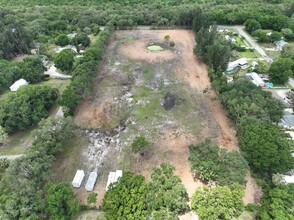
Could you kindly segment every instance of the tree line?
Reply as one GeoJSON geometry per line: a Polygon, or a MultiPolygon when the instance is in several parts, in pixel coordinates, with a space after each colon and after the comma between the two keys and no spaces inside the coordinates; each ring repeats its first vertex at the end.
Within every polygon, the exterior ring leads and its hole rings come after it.
{"type": "Polygon", "coordinates": [[[99,63],[102,59],[103,51],[110,35],[113,29],[113,24],[109,23],[104,30],[100,32],[97,36],[97,40],[87,50],[84,54],[84,56],[80,64],[76,68],[72,74],[71,84],[65,89],[61,97],[60,104],[64,107],[64,111],[66,115],[73,115],[76,108],[82,99],[88,96],[92,90],[92,83],[93,79],[97,76],[98,67],[99,63]]]}
{"type": "Polygon", "coordinates": [[[0,214],[3,219],[44,219],[51,215],[51,219],[69,219],[71,215],[78,211],[79,207],[71,188],[69,185],[59,184],[55,185],[48,182],[53,175],[52,168],[52,163],[56,154],[62,151],[67,141],[74,137],[75,126],[73,122],[70,118],[59,118],[55,119],[49,118],[40,122],[39,127],[33,135],[34,139],[32,145],[22,157],[14,160],[8,167],[4,176],[0,182],[0,214]],[[55,215],[57,210],[60,215],[55,215]],[[45,183],[49,184],[45,187],[45,183]],[[67,210],[64,212],[61,210],[67,210]]]}
{"type": "MultiPolygon", "coordinates": [[[[291,154],[293,151],[293,142],[287,134],[276,124],[282,117],[284,106],[280,101],[274,98],[270,92],[264,91],[246,79],[235,79],[232,83],[227,83],[226,77],[221,73],[224,71],[229,60],[225,57],[219,58],[221,62],[215,65],[215,57],[217,57],[218,50],[213,50],[212,53],[216,53],[214,57],[209,55],[210,46],[218,39],[215,29],[208,29],[206,24],[198,21],[195,29],[197,45],[194,50],[197,55],[210,66],[209,74],[213,86],[218,93],[227,114],[236,124],[240,146],[241,150],[253,173],[259,180],[262,184],[264,194],[261,205],[253,208],[257,213],[257,217],[261,219],[292,219],[294,216],[290,207],[293,207],[293,201],[290,201],[293,196],[293,183],[288,186],[276,186],[272,181],[273,174],[287,172],[294,167],[294,159],[291,154]],[[281,199],[285,194],[285,200],[281,199]],[[274,211],[279,208],[279,212],[274,211]],[[200,34],[200,39],[197,35],[200,34]]],[[[207,166],[212,167],[212,171],[217,167],[212,163],[205,164],[205,162],[198,160],[196,155],[201,155],[191,148],[190,163],[198,169],[207,166]],[[196,163],[192,158],[196,157],[196,163]]],[[[202,20],[206,20],[205,16],[202,16],[202,20]]],[[[272,68],[276,68],[274,62],[272,68]]],[[[207,174],[212,175],[211,173],[207,172],[207,174]]]]}

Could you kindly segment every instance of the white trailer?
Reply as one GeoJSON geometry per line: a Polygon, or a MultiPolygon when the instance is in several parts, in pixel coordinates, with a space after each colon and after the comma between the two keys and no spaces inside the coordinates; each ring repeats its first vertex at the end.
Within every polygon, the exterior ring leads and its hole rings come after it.
{"type": "Polygon", "coordinates": [[[72,186],[76,188],[79,188],[80,187],[82,182],[85,175],[83,170],[77,170],[77,171],[74,178],[72,182],[72,186]]]}
{"type": "Polygon", "coordinates": [[[98,174],[97,176],[97,172],[91,172],[87,181],[85,188],[87,191],[93,191],[97,178],[98,174]]]}

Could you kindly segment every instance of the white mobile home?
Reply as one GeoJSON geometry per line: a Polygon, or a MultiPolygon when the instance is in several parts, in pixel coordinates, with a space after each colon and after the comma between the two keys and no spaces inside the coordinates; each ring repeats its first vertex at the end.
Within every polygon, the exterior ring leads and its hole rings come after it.
{"type": "Polygon", "coordinates": [[[85,189],[88,191],[93,191],[97,178],[97,172],[91,172],[87,181],[85,189]]]}
{"type": "Polygon", "coordinates": [[[252,80],[252,82],[257,86],[265,87],[263,86],[265,86],[265,82],[263,80],[257,73],[253,72],[249,73],[248,74],[252,80]]]}
{"type": "Polygon", "coordinates": [[[79,188],[80,187],[82,182],[85,175],[83,170],[77,170],[77,171],[74,178],[72,182],[72,186],[76,188],[79,188]]]}
{"type": "Polygon", "coordinates": [[[10,86],[10,90],[13,92],[17,91],[21,86],[28,85],[29,83],[24,79],[20,79],[18,80],[14,83],[14,84],[10,86]]]}
{"type": "Polygon", "coordinates": [[[231,62],[228,63],[227,71],[230,71],[237,67],[245,68],[248,67],[248,62],[246,58],[242,58],[235,61],[231,62]]]}

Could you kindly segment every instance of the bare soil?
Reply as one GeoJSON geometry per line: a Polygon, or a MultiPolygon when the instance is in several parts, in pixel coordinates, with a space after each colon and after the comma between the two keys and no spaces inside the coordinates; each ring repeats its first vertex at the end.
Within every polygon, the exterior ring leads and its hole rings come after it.
{"type": "MultiPolygon", "coordinates": [[[[77,108],[75,122],[80,126],[84,128],[98,129],[109,133],[121,123],[127,128],[120,134],[116,134],[112,139],[115,144],[104,145],[109,153],[95,158],[99,161],[98,174],[98,181],[95,190],[99,193],[98,204],[101,204],[108,173],[117,169],[130,170],[144,176],[149,180],[154,167],[164,162],[170,162],[176,169],[175,173],[180,177],[190,197],[196,188],[203,185],[200,181],[194,180],[188,162],[188,145],[196,144],[208,138],[222,147],[231,150],[239,150],[235,127],[231,121],[227,118],[220,102],[211,87],[207,71],[207,66],[198,60],[193,53],[193,48],[195,44],[193,32],[186,30],[136,30],[132,31],[118,31],[114,32],[106,52],[106,58],[95,81],[95,92],[77,108]],[[144,134],[148,140],[153,143],[152,152],[144,157],[131,154],[129,147],[133,139],[140,134],[144,134]],[[151,52],[146,49],[147,43],[152,42],[165,44],[164,38],[167,34],[175,43],[175,48],[166,47],[164,51],[151,52]],[[160,105],[166,92],[171,92],[176,95],[176,105],[171,109],[167,111],[160,105]]],[[[260,191],[252,177],[248,174],[247,179],[246,194],[243,200],[247,203],[258,202],[260,191]]],[[[102,148],[96,149],[95,144],[88,147],[85,151],[93,154],[102,148]]],[[[84,202],[87,194],[84,189],[77,191],[84,202]]],[[[88,159],[91,155],[84,154],[84,164],[91,163],[88,159]]],[[[89,170],[92,164],[88,164],[89,170]]]]}

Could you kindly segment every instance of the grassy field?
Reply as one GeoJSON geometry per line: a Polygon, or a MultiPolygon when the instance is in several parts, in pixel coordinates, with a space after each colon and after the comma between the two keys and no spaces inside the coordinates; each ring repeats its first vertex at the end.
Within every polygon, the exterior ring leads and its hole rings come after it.
{"type": "Polygon", "coordinates": [[[260,54],[257,52],[256,51],[252,52],[248,50],[246,52],[242,52],[238,53],[240,54],[240,57],[245,58],[255,58],[260,57],[260,54]]]}
{"type": "Polygon", "coordinates": [[[9,136],[9,145],[6,147],[0,147],[0,155],[12,155],[23,154],[28,147],[31,143],[32,139],[32,133],[35,128],[36,127],[33,127],[21,132],[17,132],[9,136]]]}

